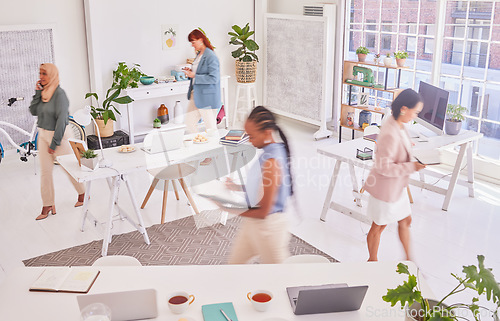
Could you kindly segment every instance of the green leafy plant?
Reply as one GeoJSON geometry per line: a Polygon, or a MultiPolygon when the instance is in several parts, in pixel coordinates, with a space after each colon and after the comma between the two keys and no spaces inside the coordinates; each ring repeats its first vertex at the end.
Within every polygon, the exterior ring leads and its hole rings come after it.
{"type": "Polygon", "coordinates": [[[239,48],[232,52],[232,57],[244,62],[259,61],[257,55],[253,52],[259,49],[258,44],[253,40],[248,38],[254,34],[254,31],[250,31],[249,22],[242,28],[236,25],[233,25],[232,28],[234,32],[227,32],[231,37],[229,43],[233,45],[239,46],[239,48]]]}
{"type": "Polygon", "coordinates": [[[129,87],[133,88],[137,88],[141,76],[147,76],[139,69],[140,65],[134,63],[132,67],[128,67],[124,62],[120,62],[116,70],[113,71],[113,83],[106,93],[106,97],[99,107],[99,98],[97,93],[87,93],[84,98],[94,97],[96,100],[96,106],[91,105],[91,115],[96,119],[103,119],[106,125],[109,119],[116,121],[116,117],[115,112],[121,114],[117,108],[112,103],[121,104],[127,104],[133,101],[132,97],[126,96],[120,97],[121,91],[129,87]]]}
{"type": "Polygon", "coordinates": [[[387,53],[386,56],[387,58],[391,58],[391,54],[389,53],[387,53]]]}
{"type": "Polygon", "coordinates": [[[447,120],[455,122],[460,122],[464,120],[465,119],[464,115],[467,111],[468,110],[466,107],[462,106],[459,104],[449,104],[448,103],[446,112],[448,116],[447,120]]]}
{"type": "Polygon", "coordinates": [[[361,46],[356,49],[356,54],[368,54],[370,52],[369,49],[363,46],[361,46]]]}
{"type": "Polygon", "coordinates": [[[95,151],[91,149],[87,149],[89,150],[86,150],[81,153],[81,157],[88,159],[94,158],[98,156],[95,152],[95,151]]]}
{"type": "Polygon", "coordinates": [[[476,321],[479,321],[481,311],[486,310],[497,316],[498,310],[500,306],[500,287],[491,271],[493,269],[484,267],[484,255],[477,255],[478,266],[472,265],[464,266],[462,271],[465,275],[461,277],[451,273],[452,276],[458,281],[458,285],[439,301],[436,307],[430,308],[428,300],[423,297],[417,283],[417,277],[409,272],[408,266],[402,263],[398,263],[396,271],[400,274],[408,274],[408,280],[394,289],[388,289],[387,294],[381,298],[393,306],[399,302],[402,308],[407,304],[411,306],[414,302],[418,302],[423,309],[417,314],[423,317],[419,320],[426,321],[440,321],[438,320],[448,321],[466,319],[458,313],[460,309],[470,310],[476,321]],[[444,301],[453,295],[469,289],[479,294],[473,297],[471,304],[461,303],[457,303],[446,306],[442,305],[444,301]],[[478,305],[479,297],[482,293],[486,295],[487,300],[497,304],[494,311],[478,305]]]}
{"type": "Polygon", "coordinates": [[[156,123],[161,123],[160,119],[156,118],[155,118],[153,122],[156,123]]]}
{"type": "Polygon", "coordinates": [[[408,54],[407,52],[403,51],[399,50],[401,51],[398,51],[394,52],[394,57],[397,59],[407,59],[409,55],[408,54]]]}

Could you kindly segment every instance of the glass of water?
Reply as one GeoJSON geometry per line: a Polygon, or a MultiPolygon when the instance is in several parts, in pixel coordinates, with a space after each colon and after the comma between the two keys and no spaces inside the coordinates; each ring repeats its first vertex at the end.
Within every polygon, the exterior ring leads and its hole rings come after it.
{"type": "Polygon", "coordinates": [[[89,305],[82,309],[81,314],[81,320],[84,321],[111,321],[111,310],[109,307],[102,303],[94,303],[89,305]]]}

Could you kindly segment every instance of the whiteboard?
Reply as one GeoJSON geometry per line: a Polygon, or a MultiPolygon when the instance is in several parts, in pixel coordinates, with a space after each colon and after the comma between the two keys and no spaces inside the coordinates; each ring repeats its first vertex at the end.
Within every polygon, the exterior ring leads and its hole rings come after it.
{"type": "Polygon", "coordinates": [[[265,64],[264,101],[266,106],[277,113],[314,124],[321,125],[322,117],[331,118],[331,109],[332,85],[328,89],[326,70],[330,68],[332,60],[328,40],[327,18],[323,17],[315,17],[288,15],[266,14],[265,41],[266,49],[265,64]],[[329,109],[326,105],[330,102],[329,109]],[[325,109],[327,112],[324,117],[325,109]]]}

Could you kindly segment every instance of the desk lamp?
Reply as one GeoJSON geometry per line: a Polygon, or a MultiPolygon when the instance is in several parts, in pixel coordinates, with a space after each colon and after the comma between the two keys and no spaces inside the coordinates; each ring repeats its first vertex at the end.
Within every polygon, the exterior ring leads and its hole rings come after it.
{"type": "Polygon", "coordinates": [[[89,106],[85,106],[84,108],[77,110],[73,116],[73,119],[78,123],[84,126],[88,125],[93,121],[96,129],[102,157],[100,161],[99,162],[99,167],[104,168],[113,166],[112,165],[112,161],[104,159],[104,155],[103,150],[102,143],[98,126],[91,114],[91,107],[89,106]]]}

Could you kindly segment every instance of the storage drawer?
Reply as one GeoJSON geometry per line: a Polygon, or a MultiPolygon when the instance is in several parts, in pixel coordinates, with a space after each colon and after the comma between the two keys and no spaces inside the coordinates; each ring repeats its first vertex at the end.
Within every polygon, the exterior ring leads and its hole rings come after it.
{"type": "Polygon", "coordinates": [[[135,89],[127,90],[127,94],[134,100],[140,100],[168,96],[172,95],[187,94],[189,86],[189,82],[185,81],[186,84],[175,83],[169,86],[156,85],[152,85],[148,88],[142,87],[135,89]]]}

